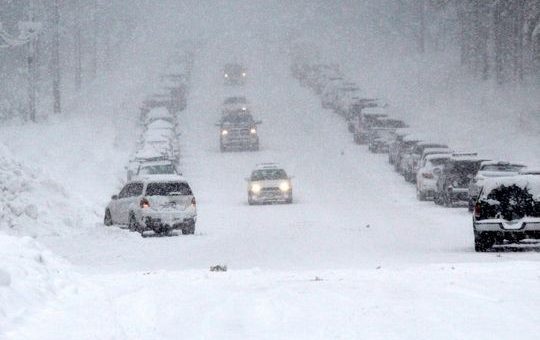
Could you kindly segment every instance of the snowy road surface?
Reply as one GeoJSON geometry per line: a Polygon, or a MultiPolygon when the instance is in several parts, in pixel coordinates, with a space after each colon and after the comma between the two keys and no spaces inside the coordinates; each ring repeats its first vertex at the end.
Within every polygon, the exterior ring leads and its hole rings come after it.
{"type": "Polygon", "coordinates": [[[251,75],[245,89],[223,87],[220,71],[228,56],[212,53],[220,49],[211,48],[197,58],[194,83],[188,109],[179,115],[181,124],[182,169],[197,196],[199,212],[196,236],[143,238],[118,227],[105,228],[97,218],[78,234],[43,239],[44,244],[77,266],[79,273],[75,282],[69,285],[45,308],[16,323],[6,334],[7,339],[231,339],[426,338],[449,339],[538,338],[540,331],[540,254],[538,246],[512,252],[474,253],[470,216],[465,209],[445,209],[428,202],[417,202],[413,188],[394,173],[383,155],[369,154],[365,148],[354,145],[343,121],[335,115],[322,109],[314,96],[290,78],[286,56],[277,49],[260,47],[244,58],[251,75]],[[219,153],[218,131],[214,124],[219,118],[218,106],[227,94],[243,92],[253,104],[255,118],[264,120],[260,128],[261,152],[219,153]],[[295,204],[248,207],[245,178],[257,162],[278,161],[292,175],[295,204]],[[217,264],[228,264],[229,272],[212,274],[207,268],[217,264]]]}

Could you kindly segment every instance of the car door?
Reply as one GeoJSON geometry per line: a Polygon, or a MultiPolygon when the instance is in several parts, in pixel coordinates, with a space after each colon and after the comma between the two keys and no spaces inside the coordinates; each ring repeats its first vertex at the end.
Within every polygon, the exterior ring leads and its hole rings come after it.
{"type": "Polygon", "coordinates": [[[118,223],[123,224],[124,222],[124,218],[122,215],[122,200],[125,199],[127,192],[128,189],[130,184],[126,184],[121,190],[117,198],[111,202],[110,210],[112,218],[115,223],[118,223]]]}
{"type": "Polygon", "coordinates": [[[127,219],[126,222],[127,224],[129,221],[129,215],[133,210],[137,208],[140,202],[140,199],[143,193],[143,189],[144,185],[142,182],[133,182],[128,189],[124,207],[125,211],[125,215],[127,219]]]}

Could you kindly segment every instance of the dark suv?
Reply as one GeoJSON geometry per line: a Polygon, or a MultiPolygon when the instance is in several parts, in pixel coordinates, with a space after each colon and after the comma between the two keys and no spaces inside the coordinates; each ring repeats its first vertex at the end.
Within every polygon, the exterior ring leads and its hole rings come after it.
{"type": "Polygon", "coordinates": [[[532,175],[520,175],[509,177],[487,178],[484,183],[474,209],[473,222],[475,245],[475,251],[486,251],[495,244],[501,244],[506,240],[513,242],[518,242],[527,238],[540,239],[540,177],[532,175]]]}
{"type": "Polygon", "coordinates": [[[437,170],[441,173],[437,182],[437,186],[434,200],[436,204],[448,206],[463,205],[468,205],[469,197],[469,183],[476,174],[482,161],[486,159],[480,159],[476,153],[463,153],[461,154],[453,154],[442,170],[437,170]]]}
{"type": "Polygon", "coordinates": [[[247,76],[246,69],[240,64],[233,63],[229,63],[224,66],[223,72],[225,85],[244,85],[247,76]]]}

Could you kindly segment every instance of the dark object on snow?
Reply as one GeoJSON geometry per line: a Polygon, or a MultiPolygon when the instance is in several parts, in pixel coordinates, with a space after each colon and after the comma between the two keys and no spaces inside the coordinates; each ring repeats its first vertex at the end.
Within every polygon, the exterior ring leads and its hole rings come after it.
{"type": "Polygon", "coordinates": [[[216,266],[211,266],[210,269],[211,272],[226,272],[227,270],[227,266],[225,265],[214,265],[216,266]]]}

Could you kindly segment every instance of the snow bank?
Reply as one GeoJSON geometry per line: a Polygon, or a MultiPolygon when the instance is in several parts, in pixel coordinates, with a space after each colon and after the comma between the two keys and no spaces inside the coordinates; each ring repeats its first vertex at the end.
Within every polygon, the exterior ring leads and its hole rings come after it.
{"type": "Polygon", "coordinates": [[[80,217],[74,207],[65,203],[73,199],[62,186],[48,178],[38,170],[27,166],[17,161],[6,147],[0,144],[0,230],[12,234],[36,237],[47,235],[55,235],[61,232],[67,231],[72,228],[80,217]]]}
{"type": "Polygon", "coordinates": [[[0,233],[0,330],[5,330],[8,323],[15,321],[28,310],[40,304],[46,299],[55,296],[56,292],[66,285],[68,265],[49,251],[45,249],[34,240],[28,237],[18,238],[0,233]]]}

